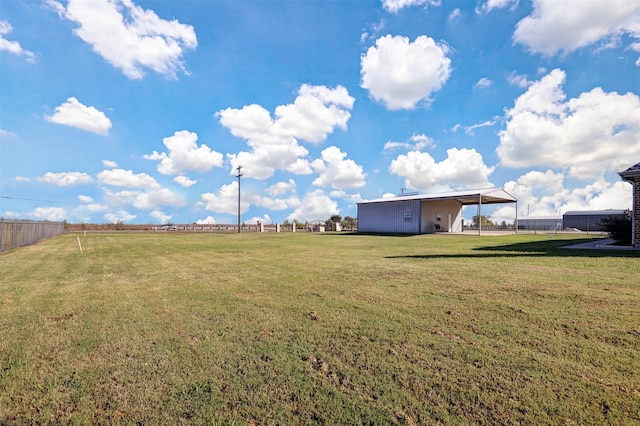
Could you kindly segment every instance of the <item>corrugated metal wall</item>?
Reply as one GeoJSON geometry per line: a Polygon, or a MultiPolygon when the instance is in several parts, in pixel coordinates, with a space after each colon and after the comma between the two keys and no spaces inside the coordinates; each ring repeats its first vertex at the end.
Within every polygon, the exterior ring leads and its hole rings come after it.
{"type": "Polygon", "coordinates": [[[601,220],[612,217],[622,219],[626,217],[626,214],[605,213],[597,215],[595,214],[590,215],[586,214],[582,215],[578,214],[565,214],[563,217],[563,224],[564,228],[574,228],[583,231],[606,231],[601,220]]]}
{"type": "Polygon", "coordinates": [[[421,216],[420,212],[421,200],[406,200],[404,201],[390,202],[368,203],[358,204],[358,232],[391,233],[420,233],[420,226],[421,216]]]}

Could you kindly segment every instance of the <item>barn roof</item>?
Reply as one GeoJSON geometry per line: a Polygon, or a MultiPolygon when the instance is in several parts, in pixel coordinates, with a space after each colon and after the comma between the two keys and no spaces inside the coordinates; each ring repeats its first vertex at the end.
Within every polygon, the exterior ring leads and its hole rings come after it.
{"type": "Polygon", "coordinates": [[[455,200],[464,205],[491,204],[497,204],[518,202],[516,198],[501,188],[489,188],[485,189],[480,189],[446,192],[427,194],[403,195],[392,197],[386,197],[364,201],[357,204],[381,203],[414,200],[425,201],[448,200],[455,200]]]}
{"type": "Polygon", "coordinates": [[[595,216],[618,215],[622,215],[628,212],[627,210],[621,210],[610,209],[606,210],[596,210],[574,211],[568,211],[564,213],[564,216],[595,216]]]}
{"type": "Polygon", "coordinates": [[[634,180],[631,178],[635,177],[639,177],[640,175],[640,163],[639,163],[632,166],[624,171],[618,173],[624,181],[625,180],[634,180]]]}

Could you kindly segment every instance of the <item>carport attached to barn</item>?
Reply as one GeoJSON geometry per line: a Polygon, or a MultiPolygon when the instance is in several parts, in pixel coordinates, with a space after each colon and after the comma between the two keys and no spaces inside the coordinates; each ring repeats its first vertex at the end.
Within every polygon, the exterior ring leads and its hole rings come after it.
{"type": "Polygon", "coordinates": [[[462,208],[467,205],[477,205],[480,217],[482,205],[495,204],[516,203],[517,212],[517,199],[502,189],[498,188],[458,191],[429,194],[405,195],[393,197],[386,197],[358,203],[358,232],[387,233],[407,233],[416,234],[433,233],[438,231],[455,232],[462,232],[462,208]]]}

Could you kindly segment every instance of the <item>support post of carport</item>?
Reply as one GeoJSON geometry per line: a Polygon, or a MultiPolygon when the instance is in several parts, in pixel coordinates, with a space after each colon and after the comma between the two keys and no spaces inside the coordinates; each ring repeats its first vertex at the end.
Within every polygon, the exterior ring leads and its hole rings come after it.
{"type": "Polygon", "coordinates": [[[518,234],[518,204],[517,199],[515,203],[516,205],[515,221],[514,224],[515,234],[518,234]]]}
{"type": "Polygon", "coordinates": [[[479,195],[478,214],[478,234],[480,237],[482,228],[481,213],[482,200],[482,196],[480,193],[479,195]]]}

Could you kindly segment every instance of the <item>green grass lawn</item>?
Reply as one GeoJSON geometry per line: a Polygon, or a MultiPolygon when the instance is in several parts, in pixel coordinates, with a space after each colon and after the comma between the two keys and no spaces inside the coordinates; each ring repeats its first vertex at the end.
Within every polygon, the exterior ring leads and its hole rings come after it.
{"type": "Polygon", "coordinates": [[[0,424],[136,423],[155,424],[634,424],[640,423],[640,253],[632,251],[593,251],[558,249],[576,238],[561,235],[477,236],[430,235],[406,237],[299,233],[275,234],[110,234],[81,235],[84,253],[78,251],[77,235],[69,234],[0,255],[0,424]]]}

